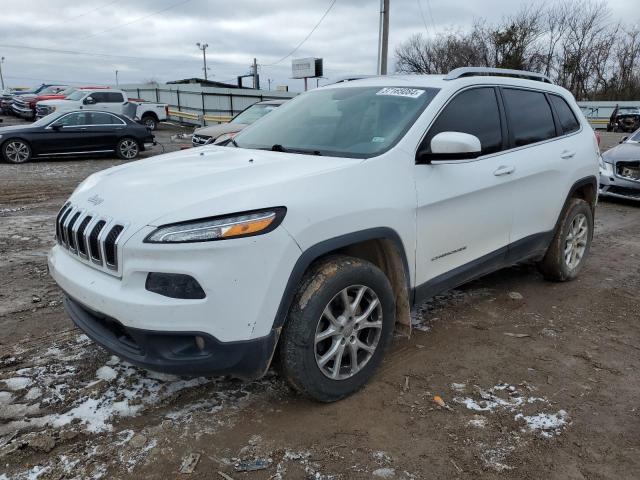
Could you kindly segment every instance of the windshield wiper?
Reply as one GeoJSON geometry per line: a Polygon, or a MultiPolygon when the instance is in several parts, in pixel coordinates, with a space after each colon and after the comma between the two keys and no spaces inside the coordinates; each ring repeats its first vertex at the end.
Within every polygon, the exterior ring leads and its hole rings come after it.
{"type": "Polygon", "coordinates": [[[235,146],[233,147],[240,148],[239,146],[233,138],[231,138],[229,142],[235,146]]]}
{"type": "Polygon", "coordinates": [[[281,144],[274,144],[270,150],[279,152],[290,153],[307,154],[321,156],[321,152],[317,150],[301,149],[291,149],[283,147],[281,144]]]}

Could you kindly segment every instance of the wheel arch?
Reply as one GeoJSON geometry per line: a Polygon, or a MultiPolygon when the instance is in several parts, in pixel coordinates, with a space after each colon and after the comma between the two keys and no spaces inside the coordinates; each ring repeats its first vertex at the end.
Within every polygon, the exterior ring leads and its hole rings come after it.
{"type": "Polygon", "coordinates": [[[37,153],[37,149],[35,148],[33,143],[27,138],[20,134],[16,134],[4,139],[0,140],[0,159],[4,159],[4,148],[7,143],[13,140],[20,140],[26,143],[30,149],[32,157],[37,153]]]}
{"type": "Polygon", "coordinates": [[[143,113],[140,118],[141,120],[145,118],[146,117],[152,117],[158,122],[160,121],[158,115],[153,111],[147,111],[143,113]]]}
{"type": "Polygon", "coordinates": [[[396,318],[398,327],[409,334],[411,326],[410,315],[411,298],[410,277],[410,271],[405,249],[401,239],[396,231],[387,227],[378,227],[343,235],[320,242],[305,250],[298,259],[291,272],[279,305],[274,322],[274,328],[280,329],[284,324],[296,293],[304,275],[312,265],[319,260],[333,254],[343,254],[363,259],[372,263],[382,270],[388,278],[393,288],[396,302],[396,318]]]}
{"type": "Polygon", "coordinates": [[[579,198],[588,202],[591,208],[592,214],[595,220],[595,209],[597,201],[598,189],[598,179],[594,176],[588,176],[580,179],[574,183],[566,197],[555,224],[553,232],[556,232],[560,226],[564,214],[572,198],[579,198]]]}

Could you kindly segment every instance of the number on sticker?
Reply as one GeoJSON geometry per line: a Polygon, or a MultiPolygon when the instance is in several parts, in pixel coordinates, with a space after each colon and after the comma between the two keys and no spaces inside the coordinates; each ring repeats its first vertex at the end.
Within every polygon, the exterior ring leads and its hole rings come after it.
{"type": "Polygon", "coordinates": [[[398,96],[402,97],[417,98],[421,96],[424,92],[424,90],[412,88],[400,87],[385,87],[376,93],[376,95],[398,96]]]}

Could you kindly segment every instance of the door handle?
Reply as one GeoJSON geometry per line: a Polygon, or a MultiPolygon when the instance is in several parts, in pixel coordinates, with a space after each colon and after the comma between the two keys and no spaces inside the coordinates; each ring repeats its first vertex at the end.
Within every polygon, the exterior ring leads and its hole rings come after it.
{"type": "Polygon", "coordinates": [[[496,176],[501,176],[510,174],[514,172],[516,167],[512,166],[505,166],[503,165],[499,167],[492,173],[496,176]]]}
{"type": "Polygon", "coordinates": [[[575,156],[575,152],[574,151],[564,150],[565,151],[561,152],[560,157],[563,159],[569,159],[574,157],[575,156]]]}

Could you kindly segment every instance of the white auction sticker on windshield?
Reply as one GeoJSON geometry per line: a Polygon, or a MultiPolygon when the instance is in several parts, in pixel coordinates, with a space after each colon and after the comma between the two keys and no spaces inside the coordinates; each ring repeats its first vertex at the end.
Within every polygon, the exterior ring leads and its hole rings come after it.
{"type": "Polygon", "coordinates": [[[376,95],[398,96],[402,97],[417,98],[421,96],[424,92],[424,90],[412,88],[398,87],[385,87],[376,93],[376,95]]]}

